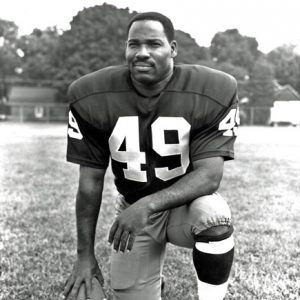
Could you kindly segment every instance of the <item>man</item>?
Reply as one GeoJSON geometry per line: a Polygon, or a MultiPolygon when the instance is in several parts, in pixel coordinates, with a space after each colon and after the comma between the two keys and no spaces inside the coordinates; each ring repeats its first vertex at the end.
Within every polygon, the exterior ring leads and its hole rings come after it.
{"type": "Polygon", "coordinates": [[[130,300],[161,300],[161,275],[166,243],[169,242],[176,245],[193,249],[193,260],[198,279],[199,300],[217,300],[224,298],[233,257],[233,242],[230,210],[224,199],[216,193],[222,177],[224,161],[233,158],[233,146],[235,139],[237,122],[237,92],[236,81],[229,75],[202,66],[174,65],[173,61],[177,54],[177,44],[174,38],[174,29],[170,20],[161,14],[149,12],[135,15],[128,26],[128,38],[126,44],[126,66],[109,67],[87,75],[76,81],[70,86],[70,120],[68,132],[68,143],[67,160],[80,165],[79,185],[76,202],[77,230],[78,234],[77,261],[63,293],[70,298],[75,297],[81,284],[85,284],[87,300],[91,294],[91,281],[94,276],[102,283],[103,279],[94,254],[95,229],[101,202],[104,175],[111,156],[112,167],[119,196],[116,203],[116,218],[109,232],[109,241],[113,249],[111,260],[111,284],[115,299],[130,300]]]}

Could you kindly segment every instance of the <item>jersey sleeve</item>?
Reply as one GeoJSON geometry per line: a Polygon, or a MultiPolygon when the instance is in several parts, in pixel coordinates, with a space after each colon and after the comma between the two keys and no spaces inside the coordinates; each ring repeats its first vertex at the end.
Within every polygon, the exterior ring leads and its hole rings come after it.
{"type": "Polygon", "coordinates": [[[108,139],[106,136],[106,134],[85,120],[76,110],[73,106],[70,106],[69,117],[68,131],[67,144],[67,156],[66,154],[67,161],[86,166],[96,168],[107,168],[109,161],[109,152],[108,139]]]}
{"type": "Polygon", "coordinates": [[[237,91],[235,91],[228,107],[224,107],[216,109],[215,108],[213,113],[208,114],[209,120],[204,127],[195,128],[191,133],[191,160],[194,161],[205,158],[221,156],[226,160],[234,159],[234,145],[237,133],[237,128],[239,124],[239,116],[237,91]]]}

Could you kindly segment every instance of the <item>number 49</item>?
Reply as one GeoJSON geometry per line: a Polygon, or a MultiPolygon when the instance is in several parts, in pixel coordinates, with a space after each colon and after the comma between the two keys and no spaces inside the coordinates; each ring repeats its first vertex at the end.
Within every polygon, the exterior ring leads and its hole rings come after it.
{"type": "MultiPolygon", "coordinates": [[[[163,157],[175,155],[180,155],[181,161],[181,165],[175,168],[171,169],[167,167],[158,167],[154,168],[156,177],[164,181],[183,175],[186,171],[189,164],[189,141],[190,125],[183,117],[158,117],[151,126],[152,140],[152,146],[154,151],[158,154],[163,157]],[[178,143],[168,144],[165,141],[164,132],[167,130],[175,130],[178,134],[178,143]]],[[[109,146],[111,154],[111,158],[116,161],[127,164],[127,168],[123,168],[124,176],[127,179],[140,182],[147,182],[147,172],[141,169],[141,165],[146,163],[146,153],[140,150],[140,143],[139,120],[137,116],[127,116],[125,117],[119,117],[119,118],[109,139],[109,146]],[[125,142],[126,150],[120,150],[121,145],[125,142]]]]}
{"type": "Polygon", "coordinates": [[[239,109],[237,108],[233,108],[235,109],[231,109],[229,112],[225,117],[220,123],[218,128],[219,130],[223,130],[226,131],[222,134],[225,136],[236,136],[237,134],[237,127],[240,123],[239,113],[239,109]]]}

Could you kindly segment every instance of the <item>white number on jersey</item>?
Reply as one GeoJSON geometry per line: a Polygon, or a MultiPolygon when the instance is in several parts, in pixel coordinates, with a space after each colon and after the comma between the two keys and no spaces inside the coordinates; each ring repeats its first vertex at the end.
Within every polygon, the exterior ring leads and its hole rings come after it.
{"type": "Polygon", "coordinates": [[[185,174],[187,168],[189,164],[189,139],[190,125],[184,118],[180,117],[159,117],[152,125],[153,148],[159,155],[164,156],[177,155],[181,155],[181,166],[170,170],[169,171],[169,167],[155,168],[155,172],[156,176],[162,180],[166,181],[181,175],[185,174]],[[177,144],[166,144],[165,141],[164,130],[177,130],[179,143],[177,144]]]}
{"type": "Polygon", "coordinates": [[[69,122],[68,135],[72,138],[74,138],[80,140],[83,138],[76,120],[71,111],[69,111],[69,122]]]}
{"type": "MultiPolygon", "coordinates": [[[[152,125],[152,134],[153,148],[160,156],[181,155],[181,166],[170,170],[166,167],[160,168],[155,168],[155,173],[158,178],[165,181],[184,174],[189,164],[189,139],[190,125],[183,117],[159,117],[152,125]],[[165,144],[164,130],[176,130],[178,133],[179,144],[165,144]]],[[[145,164],[146,162],[145,152],[140,152],[139,123],[138,117],[133,116],[131,117],[119,117],[119,118],[109,139],[109,146],[112,159],[123,163],[127,163],[127,169],[124,169],[124,177],[128,179],[140,182],[147,182],[147,176],[146,171],[141,171],[141,164],[145,164]],[[121,151],[119,150],[124,141],[126,146],[126,151],[121,151]]]]}
{"type": "Polygon", "coordinates": [[[139,129],[139,124],[138,117],[133,116],[131,117],[120,117],[117,122],[111,135],[109,139],[109,146],[111,154],[112,159],[123,163],[127,163],[127,169],[124,169],[124,175],[126,179],[142,182],[146,182],[147,178],[146,171],[141,171],[141,164],[145,164],[146,160],[145,152],[140,152],[139,129]],[[124,141],[125,139],[126,151],[118,151],[124,141]]]}
{"type": "Polygon", "coordinates": [[[236,136],[237,134],[237,127],[240,123],[239,114],[239,109],[237,108],[233,108],[235,109],[231,109],[229,112],[221,122],[220,122],[218,130],[222,130],[226,131],[222,134],[225,136],[236,136]]]}

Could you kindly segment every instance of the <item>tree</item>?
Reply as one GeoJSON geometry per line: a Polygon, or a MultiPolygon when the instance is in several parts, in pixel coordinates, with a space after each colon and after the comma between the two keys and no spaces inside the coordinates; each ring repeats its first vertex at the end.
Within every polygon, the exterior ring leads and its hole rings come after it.
{"type": "Polygon", "coordinates": [[[292,45],[283,45],[271,51],[267,56],[268,61],[272,64],[275,72],[275,76],[278,82],[283,85],[288,84],[292,85],[300,94],[300,56],[294,52],[296,46],[292,45]]]}
{"type": "Polygon", "coordinates": [[[18,28],[14,22],[9,21],[0,19],[0,99],[7,96],[8,91],[8,87],[7,78],[10,76],[16,76],[16,69],[19,65],[19,57],[17,53],[16,40],[17,40],[18,28]]]}
{"type": "Polygon", "coordinates": [[[250,101],[251,105],[256,106],[272,106],[273,102],[274,92],[274,74],[273,69],[266,59],[261,58],[255,63],[252,71],[250,75],[249,88],[251,91],[250,97],[250,101]]]}
{"type": "Polygon", "coordinates": [[[179,63],[196,63],[201,60],[209,60],[210,56],[209,49],[204,47],[200,47],[196,42],[189,34],[184,32],[180,30],[176,30],[176,39],[178,43],[178,54],[175,61],[179,63]]]}
{"type": "Polygon", "coordinates": [[[219,63],[226,62],[230,62],[231,64],[245,68],[249,72],[251,71],[255,61],[263,54],[258,50],[258,44],[255,38],[241,35],[237,29],[230,29],[223,32],[218,32],[213,38],[211,42],[210,50],[212,58],[219,63]]]}
{"type": "Polygon", "coordinates": [[[274,83],[274,76],[272,67],[265,58],[260,58],[254,65],[251,73],[250,78],[244,88],[248,91],[248,97],[250,101],[246,106],[255,107],[255,114],[250,117],[251,121],[250,123],[259,124],[268,124],[270,116],[270,108],[273,105],[275,88],[274,83]]]}
{"type": "Polygon", "coordinates": [[[67,78],[72,80],[87,73],[109,65],[122,64],[124,61],[124,51],[126,36],[126,25],[132,16],[127,9],[117,9],[114,5],[102,4],[104,5],[86,8],[78,13],[71,22],[71,29],[64,32],[61,37],[57,55],[57,63],[61,65],[61,70],[56,77],[63,79],[67,78]]]}
{"type": "Polygon", "coordinates": [[[129,13],[129,9],[119,9],[112,5],[105,4],[87,8],[79,12],[72,20],[70,24],[71,28],[63,33],[59,39],[59,43],[55,57],[55,66],[57,70],[55,75],[55,79],[63,81],[59,88],[64,95],[68,84],[72,81],[87,73],[91,72],[110,65],[124,64],[124,54],[126,35],[126,26],[134,13],[129,13]]]}
{"type": "Polygon", "coordinates": [[[23,57],[21,58],[22,64],[22,79],[45,80],[52,80],[55,75],[57,70],[54,65],[54,62],[59,40],[59,34],[56,27],[50,28],[50,27],[43,31],[39,29],[34,29],[32,33],[29,35],[22,36],[18,41],[18,47],[23,51],[23,57]]]}
{"type": "Polygon", "coordinates": [[[230,62],[223,62],[215,64],[215,68],[222,71],[227,73],[233,76],[236,80],[240,81],[245,79],[248,75],[248,71],[245,68],[231,64],[230,62]]]}

